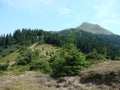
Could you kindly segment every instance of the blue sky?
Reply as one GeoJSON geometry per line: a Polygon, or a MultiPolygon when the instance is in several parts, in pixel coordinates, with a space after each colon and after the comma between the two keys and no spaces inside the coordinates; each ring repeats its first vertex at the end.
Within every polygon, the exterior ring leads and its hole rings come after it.
{"type": "Polygon", "coordinates": [[[56,31],[61,30],[66,28],[75,27],[79,26],[81,23],[86,22],[97,24],[98,24],[111,31],[114,33],[119,34],[120,36],[120,29],[119,31],[120,21],[120,0],[0,0],[0,34],[8,33],[12,32],[13,33],[16,29],[29,28],[36,29],[34,28],[43,29],[49,31],[56,31]]]}

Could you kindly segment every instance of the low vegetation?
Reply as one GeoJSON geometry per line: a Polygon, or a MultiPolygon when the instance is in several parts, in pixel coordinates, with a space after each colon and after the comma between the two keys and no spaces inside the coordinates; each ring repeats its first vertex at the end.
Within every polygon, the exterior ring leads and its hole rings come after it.
{"type": "Polygon", "coordinates": [[[9,65],[8,63],[5,63],[0,65],[0,70],[3,71],[7,70],[7,69],[9,65]]]}
{"type": "Polygon", "coordinates": [[[42,59],[37,61],[32,62],[30,67],[29,70],[31,70],[38,71],[38,70],[44,73],[50,73],[51,71],[50,63],[46,60],[43,59],[42,61],[42,59]]]}
{"type": "Polygon", "coordinates": [[[85,60],[85,57],[81,52],[80,53],[74,45],[68,45],[66,46],[61,50],[59,54],[54,57],[52,65],[52,76],[54,77],[69,76],[78,75],[82,69],[88,66],[88,62],[85,60]]]}

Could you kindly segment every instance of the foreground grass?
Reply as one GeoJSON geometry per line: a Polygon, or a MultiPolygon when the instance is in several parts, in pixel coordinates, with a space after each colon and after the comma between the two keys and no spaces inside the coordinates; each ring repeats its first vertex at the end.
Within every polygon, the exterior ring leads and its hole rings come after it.
{"type": "MultiPolygon", "coordinates": [[[[26,71],[24,74],[15,76],[16,75],[5,75],[0,77],[0,90],[64,90],[63,88],[61,89],[60,88],[58,89],[54,87],[49,87],[45,86],[49,81],[48,82],[49,77],[39,72],[30,71],[26,71]]],[[[53,83],[54,83],[54,81],[50,82],[53,83]]]]}
{"type": "MultiPolygon", "coordinates": [[[[104,61],[97,64],[92,65],[90,68],[82,71],[81,72],[80,76],[66,77],[61,78],[63,79],[54,79],[52,78],[48,75],[43,74],[37,71],[24,71],[26,72],[19,75],[16,75],[8,74],[0,76],[0,90],[119,90],[119,86],[115,86],[115,85],[119,85],[120,83],[112,85],[108,85],[104,84],[104,82],[100,84],[94,83],[92,83],[92,81],[86,83],[82,83],[80,82],[81,78],[86,77],[83,79],[87,80],[91,74],[92,72],[92,78],[94,78],[94,75],[103,75],[104,78],[104,75],[109,75],[110,72],[116,72],[120,70],[120,61],[104,61]],[[94,74],[94,73],[98,73],[99,74],[94,74]]],[[[117,77],[115,76],[108,80],[113,80],[111,79],[117,77]]],[[[96,77],[93,81],[97,79],[96,77]]],[[[119,76],[118,79],[120,79],[119,76]]]]}

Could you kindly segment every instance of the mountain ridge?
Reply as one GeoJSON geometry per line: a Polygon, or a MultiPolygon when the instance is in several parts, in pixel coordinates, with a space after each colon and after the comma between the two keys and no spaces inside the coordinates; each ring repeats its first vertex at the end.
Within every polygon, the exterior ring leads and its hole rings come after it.
{"type": "Polygon", "coordinates": [[[97,24],[87,23],[89,22],[84,22],[79,26],[75,28],[88,32],[89,32],[93,34],[99,34],[112,35],[113,33],[106,29],[97,24]]]}
{"type": "Polygon", "coordinates": [[[68,28],[60,31],[57,33],[60,33],[65,36],[68,37],[66,36],[70,36],[70,34],[74,35],[73,34],[78,38],[87,38],[93,40],[97,40],[101,42],[106,43],[110,45],[120,47],[120,35],[115,34],[104,28],[97,24],[93,24],[85,22],[83,23],[79,26],[75,28],[68,28]],[[90,26],[91,29],[89,29],[90,26]],[[84,29],[83,27],[84,25],[84,29]]]}

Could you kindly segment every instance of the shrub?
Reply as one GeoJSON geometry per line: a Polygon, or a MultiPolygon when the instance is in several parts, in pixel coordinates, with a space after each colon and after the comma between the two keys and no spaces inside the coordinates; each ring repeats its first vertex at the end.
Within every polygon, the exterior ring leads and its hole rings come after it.
{"type": "Polygon", "coordinates": [[[31,59],[27,57],[23,59],[19,59],[16,63],[16,65],[26,65],[31,63],[31,59]]]}
{"type": "Polygon", "coordinates": [[[7,70],[7,69],[9,65],[8,63],[4,63],[6,64],[1,64],[0,67],[0,71],[4,71],[7,70]]]}
{"type": "Polygon", "coordinates": [[[120,57],[115,57],[115,60],[119,60],[120,62],[120,57]]]}
{"type": "Polygon", "coordinates": [[[4,71],[0,70],[0,75],[4,75],[4,71]]]}
{"type": "Polygon", "coordinates": [[[20,57],[19,58],[16,63],[16,65],[25,65],[30,64],[33,60],[37,60],[39,57],[39,53],[36,49],[36,51],[26,50],[23,52],[22,51],[22,56],[20,57]]]}
{"type": "Polygon", "coordinates": [[[60,53],[60,54],[57,55],[54,59],[52,65],[52,70],[53,68],[52,75],[54,77],[69,76],[78,75],[82,69],[88,66],[88,63],[85,59],[85,57],[81,52],[80,53],[74,45],[67,45],[69,46],[65,46],[60,53]]]}
{"type": "Polygon", "coordinates": [[[52,65],[52,75],[53,77],[57,77],[66,76],[66,72],[64,67],[65,63],[65,60],[59,57],[55,57],[53,62],[52,65]]]}
{"type": "Polygon", "coordinates": [[[4,49],[0,47],[0,52],[4,51],[2,50],[4,49]]]}
{"type": "Polygon", "coordinates": [[[104,60],[105,59],[104,55],[102,55],[96,52],[92,52],[86,55],[86,59],[93,59],[100,60],[104,60]]]}
{"type": "Polygon", "coordinates": [[[50,68],[49,62],[46,60],[38,60],[40,61],[35,61],[31,63],[30,70],[39,70],[43,72],[44,73],[50,73],[51,69],[50,68]]]}

